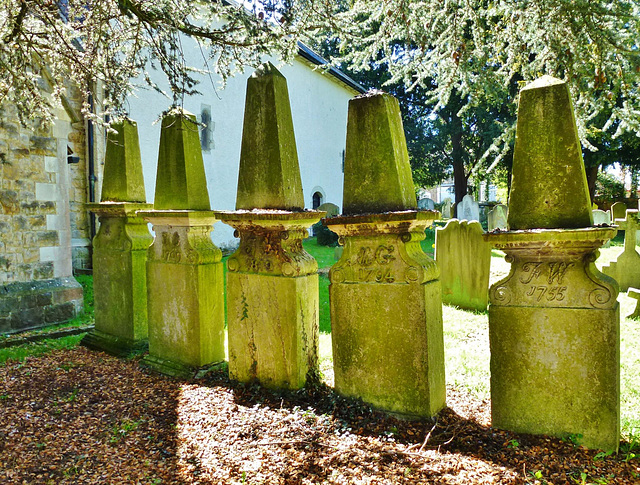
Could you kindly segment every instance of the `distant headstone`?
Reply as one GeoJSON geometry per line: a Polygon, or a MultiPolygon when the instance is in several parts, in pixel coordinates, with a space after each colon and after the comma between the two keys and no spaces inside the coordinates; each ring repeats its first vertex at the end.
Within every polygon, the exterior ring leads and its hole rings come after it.
{"type": "Polygon", "coordinates": [[[450,199],[446,199],[443,203],[442,205],[441,214],[441,218],[443,219],[447,219],[451,218],[452,208],[452,203],[450,199]]]}
{"type": "Polygon", "coordinates": [[[457,218],[461,220],[475,221],[479,221],[480,219],[479,205],[474,199],[472,195],[469,194],[464,196],[462,200],[456,208],[457,212],[457,218]]]}
{"type": "Polygon", "coordinates": [[[502,230],[507,230],[507,215],[508,209],[506,205],[502,204],[497,204],[488,214],[487,223],[488,231],[493,231],[497,229],[502,230]]]}
{"type": "Polygon", "coordinates": [[[443,303],[457,306],[464,309],[482,311],[487,309],[490,269],[491,247],[483,238],[483,229],[478,221],[460,221],[453,219],[448,221],[445,227],[436,229],[435,246],[435,258],[439,268],[443,303]]]}
{"type": "Polygon", "coordinates": [[[317,209],[319,211],[326,212],[326,217],[334,217],[339,215],[339,207],[335,204],[328,202],[320,205],[317,209]]]}
{"type": "Polygon", "coordinates": [[[636,251],[637,237],[637,232],[640,228],[639,211],[637,210],[627,209],[625,221],[619,218],[614,222],[620,229],[624,230],[624,250],[618,257],[616,261],[611,262],[602,268],[603,273],[615,279],[618,283],[620,290],[625,291],[630,287],[640,288],[640,254],[636,251]]]}
{"type": "Polygon", "coordinates": [[[417,203],[418,205],[418,209],[423,210],[433,210],[435,209],[435,205],[433,200],[432,199],[428,197],[424,197],[424,198],[419,199],[417,203]]]}
{"type": "Polygon", "coordinates": [[[615,222],[616,219],[620,219],[624,220],[626,217],[626,213],[627,207],[625,206],[627,205],[622,202],[615,202],[611,207],[611,212],[612,218],[615,222]]]}
{"type": "Polygon", "coordinates": [[[510,231],[485,234],[486,240],[505,252],[511,265],[510,275],[490,288],[489,320],[492,426],[522,433],[544,434],[560,437],[574,435],[581,446],[616,451],[620,441],[620,363],[618,286],[614,280],[597,271],[594,264],[598,248],[616,233],[612,227],[593,227],[592,208],[568,84],[547,75],[525,86],[520,92],[508,217],[510,231]]]}
{"type": "Polygon", "coordinates": [[[605,211],[597,209],[592,211],[593,215],[593,225],[595,226],[604,224],[611,225],[611,214],[609,211],[605,211]]]}

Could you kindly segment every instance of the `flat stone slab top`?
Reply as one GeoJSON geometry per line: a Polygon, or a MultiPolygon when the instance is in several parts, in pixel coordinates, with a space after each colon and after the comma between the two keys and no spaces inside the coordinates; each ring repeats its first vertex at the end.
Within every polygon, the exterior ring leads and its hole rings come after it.
{"type": "Polygon", "coordinates": [[[574,228],[592,226],[592,211],[585,170],[568,85],[564,82],[549,76],[544,76],[529,84],[520,91],[516,136],[513,159],[512,184],[509,201],[508,223],[510,230],[519,230],[539,228],[574,228]]]}
{"type": "Polygon", "coordinates": [[[350,235],[373,235],[382,233],[402,233],[424,230],[436,220],[439,220],[441,214],[437,211],[427,211],[408,210],[404,211],[388,212],[373,214],[345,215],[323,219],[323,223],[328,226],[344,226],[346,232],[350,235]]]}
{"type": "Polygon", "coordinates": [[[207,210],[200,211],[190,210],[143,210],[138,212],[138,215],[154,225],[165,226],[212,226],[218,220],[215,211],[207,210]]]}
{"type": "Polygon", "coordinates": [[[145,203],[115,202],[107,201],[106,202],[94,203],[86,203],[85,206],[86,209],[99,215],[118,216],[137,216],[137,211],[147,211],[153,209],[153,204],[145,203]]]}

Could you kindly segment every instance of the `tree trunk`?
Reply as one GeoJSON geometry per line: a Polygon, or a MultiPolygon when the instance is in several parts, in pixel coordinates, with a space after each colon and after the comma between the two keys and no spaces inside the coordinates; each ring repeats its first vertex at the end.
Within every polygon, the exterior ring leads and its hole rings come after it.
{"type": "Polygon", "coordinates": [[[586,167],[586,174],[591,203],[593,204],[594,202],[597,175],[599,171],[599,165],[594,165],[586,167]]]}
{"type": "Polygon", "coordinates": [[[465,172],[462,139],[462,124],[456,112],[452,111],[451,116],[451,125],[452,159],[454,178],[455,203],[459,204],[467,193],[467,176],[465,172]]]}

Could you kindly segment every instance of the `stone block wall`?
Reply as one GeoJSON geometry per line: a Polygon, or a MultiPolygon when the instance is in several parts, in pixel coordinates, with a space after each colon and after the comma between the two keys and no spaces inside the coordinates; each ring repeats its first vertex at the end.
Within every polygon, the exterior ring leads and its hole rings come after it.
{"type": "Polygon", "coordinates": [[[70,173],[67,163],[67,139],[75,136],[71,121],[64,109],[56,110],[58,119],[53,126],[45,128],[36,120],[26,127],[20,124],[17,114],[12,106],[2,105],[0,109],[0,333],[10,332],[71,319],[82,310],[82,289],[72,277],[71,255],[70,202],[70,173]]]}

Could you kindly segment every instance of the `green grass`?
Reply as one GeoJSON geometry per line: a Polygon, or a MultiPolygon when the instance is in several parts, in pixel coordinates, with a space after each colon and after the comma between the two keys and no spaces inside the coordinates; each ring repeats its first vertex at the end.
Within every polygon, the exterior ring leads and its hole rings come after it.
{"type": "Polygon", "coordinates": [[[8,361],[14,361],[21,362],[27,357],[40,355],[54,350],[71,349],[77,346],[82,338],[86,334],[82,334],[54,339],[47,339],[18,346],[0,349],[0,365],[4,364],[8,361]]]}

